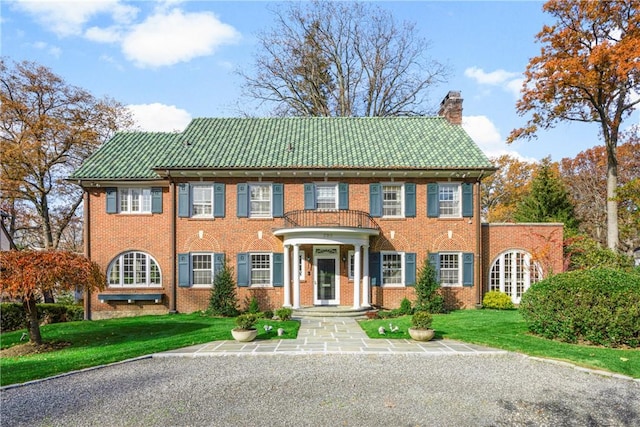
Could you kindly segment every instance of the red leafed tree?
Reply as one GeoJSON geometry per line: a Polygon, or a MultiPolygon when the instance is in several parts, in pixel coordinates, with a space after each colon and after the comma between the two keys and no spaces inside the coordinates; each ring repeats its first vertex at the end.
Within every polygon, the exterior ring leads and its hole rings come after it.
{"type": "Polygon", "coordinates": [[[85,257],[77,254],[61,251],[7,251],[0,253],[0,293],[23,301],[28,320],[28,329],[31,343],[42,344],[36,305],[39,296],[46,292],[55,292],[79,288],[84,289],[102,289],[107,281],[98,265],[85,257]]]}
{"type": "Polygon", "coordinates": [[[619,245],[618,204],[615,198],[618,185],[618,144],[623,121],[629,117],[640,102],[636,95],[640,90],[640,68],[637,63],[640,56],[640,0],[602,1],[570,0],[550,0],[544,4],[544,10],[556,20],[552,25],[545,25],[536,38],[542,45],[540,55],[531,59],[526,71],[521,97],[517,104],[517,112],[522,115],[529,114],[531,118],[524,127],[513,130],[508,138],[508,143],[520,138],[532,138],[540,128],[546,129],[560,122],[570,121],[596,123],[599,127],[607,162],[607,244],[610,249],[617,250],[619,245]]]}

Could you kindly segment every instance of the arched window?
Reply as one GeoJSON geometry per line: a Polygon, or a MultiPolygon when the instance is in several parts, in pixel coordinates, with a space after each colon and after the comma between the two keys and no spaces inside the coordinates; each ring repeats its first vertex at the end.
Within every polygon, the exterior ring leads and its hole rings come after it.
{"type": "Polygon", "coordinates": [[[542,277],[542,271],[538,263],[532,260],[530,254],[524,251],[516,250],[501,253],[494,261],[491,267],[489,275],[489,290],[503,292],[510,296],[514,303],[519,303],[522,296],[532,283],[538,282],[542,277]]]}
{"type": "Polygon", "coordinates": [[[108,283],[110,287],[159,287],[162,285],[160,269],[155,259],[146,253],[132,251],[123,253],[116,257],[110,264],[107,273],[108,283]]]}

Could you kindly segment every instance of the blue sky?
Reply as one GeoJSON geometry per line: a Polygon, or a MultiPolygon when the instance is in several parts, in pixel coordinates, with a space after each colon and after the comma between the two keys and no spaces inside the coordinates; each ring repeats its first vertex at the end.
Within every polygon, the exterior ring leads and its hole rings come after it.
{"type": "MultiPolygon", "coordinates": [[[[131,107],[141,129],[163,131],[181,130],[193,117],[238,116],[236,107],[240,94],[241,79],[233,72],[238,69],[250,70],[256,48],[256,33],[272,26],[273,18],[269,2],[182,1],[178,0],[155,1],[93,0],[76,1],[6,0],[0,4],[1,20],[1,55],[16,61],[29,60],[49,67],[68,83],[88,90],[96,96],[109,96],[131,107]]],[[[530,58],[539,52],[540,47],[533,39],[545,23],[551,23],[550,17],[542,12],[542,1],[433,1],[381,2],[375,4],[391,11],[396,19],[416,22],[420,35],[432,41],[430,55],[435,59],[450,66],[452,73],[447,83],[434,88],[431,94],[434,107],[451,90],[460,90],[464,99],[464,127],[489,156],[510,153],[526,159],[540,159],[550,154],[554,160],[574,156],[581,151],[601,143],[596,124],[562,124],[552,131],[540,133],[537,140],[519,142],[509,146],[504,141],[512,128],[524,125],[525,119],[516,115],[515,106],[523,72],[530,58]]],[[[638,123],[638,111],[626,123],[638,123]]]]}

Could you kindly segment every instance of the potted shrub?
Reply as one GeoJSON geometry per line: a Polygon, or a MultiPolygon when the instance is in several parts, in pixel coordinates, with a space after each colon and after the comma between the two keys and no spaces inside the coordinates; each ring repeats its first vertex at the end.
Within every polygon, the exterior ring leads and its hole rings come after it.
{"type": "Polygon", "coordinates": [[[432,339],[435,335],[435,331],[431,327],[432,321],[432,317],[430,313],[426,311],[418,311],[413,314],[411,321],[411,326],[408,330],[409,334],[411,338],[417,341],[428,341],[432,339]]]}
{"type": "Polygon", "coordinates": [[[252,313],[244,313],[246,314],[239,315],[236,319],[236,325],[238,326],[231,331],[233,337],[236,341],[245,342],[253,341],[257,335],[257,329],[255,328],[255,324],[257,321],[257,315],[252,313]]]}

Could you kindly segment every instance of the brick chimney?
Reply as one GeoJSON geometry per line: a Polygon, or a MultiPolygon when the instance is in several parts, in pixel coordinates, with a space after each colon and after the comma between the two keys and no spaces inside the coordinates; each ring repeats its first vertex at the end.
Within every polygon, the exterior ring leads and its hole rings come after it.
{"type": "Polygon", "coordinates": [[[449,91],[448,93],[441,103],[438,115],[443,117],[450,123],[456,125],[462,125],[462,105],[463,99],[462,99],[460,91],[449,91]]]}

